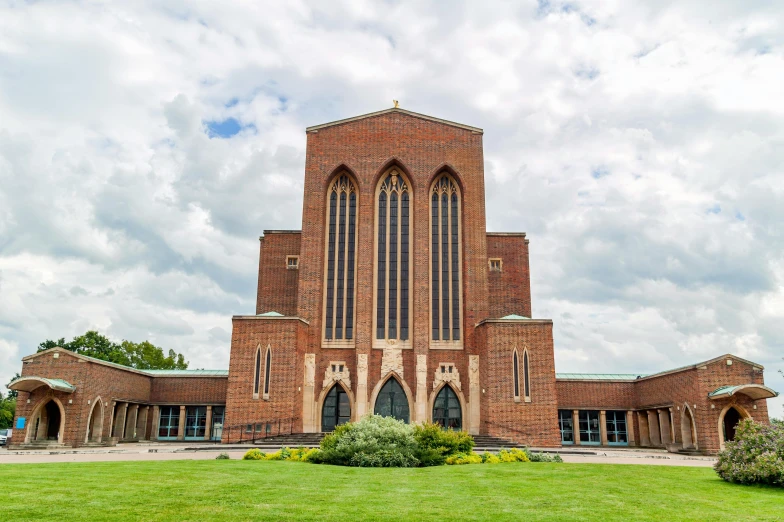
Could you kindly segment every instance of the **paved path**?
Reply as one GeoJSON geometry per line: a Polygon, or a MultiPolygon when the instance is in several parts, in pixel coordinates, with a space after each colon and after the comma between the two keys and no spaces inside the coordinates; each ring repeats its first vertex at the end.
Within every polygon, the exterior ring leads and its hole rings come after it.
{"type": "MultiPolygon", "coordinates": [[[[227,452],[232,459],[240,459],[247,449],[246,447],[211,445],[202,445],[199,450],[194,450],[192,445],[157,443],[159,444],[125,444],[112,448],[97,448],[51,451],[21,452],[8,451],[4,448],[0,449],[0,464],[85,462],[134,461],[195,460],[212,460],[221,452],[227,452]]],[[[568,453],[561,454],[564,461],[572,463],[627,464],[703,467],[711,467],[716,459],[711,457],[694,457],[672,454],[665,451],[649,450],[622,449],[605,450],[601,449],[589,450],[570,449],[568,453]]]]}

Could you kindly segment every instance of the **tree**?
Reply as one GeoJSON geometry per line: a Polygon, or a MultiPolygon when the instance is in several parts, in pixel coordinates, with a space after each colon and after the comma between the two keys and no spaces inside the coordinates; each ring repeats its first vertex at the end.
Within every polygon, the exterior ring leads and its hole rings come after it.
{"type": "MultiPolygon", "coordinates": [[[[15,390],[11,390],[9,389],[7,398],[13,398],[15,399],[19,393],[15,390]]],[[[17,372],[14,376],[9,383],[21,377],[20,373],[17,372]]]]}
{"type": "Polygon", "coordinates": [[[0,429],[4,429],[11,428],[15,412],[16,402],[16,396],[12,397],[9,393],[9,397],[3,397],[2,392],[0,392],[0,429]]]}
{"type": "Polygon", "coordinates": [[[188,364],[183,355],[171,350],[165,355],[163,349],[154,345],[148,341],[137,343],[125,340],[117,344],[96,331],[91,330],[69,342],[62,338],[56,341],[46,340],[38,345],[38,352],[58,346],[62,348],[79,354],[138,369],[187,369],[188,364]]]}

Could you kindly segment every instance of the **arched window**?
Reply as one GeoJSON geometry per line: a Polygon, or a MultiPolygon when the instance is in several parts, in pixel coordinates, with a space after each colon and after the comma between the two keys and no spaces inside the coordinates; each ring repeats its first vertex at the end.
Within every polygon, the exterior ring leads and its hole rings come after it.
{"type": "Polygon", "coordinates": [[[519,401],[520,394],[519,391],[519,371],[518,354],[516,348],[513,353],[513,371],[514,393],[514,397],[515,401],[519,401]]]}
{"type": "Polygon", "coordinates": [[[349,422],[351,417],[351,409],[349,397],[345,390],[340,384],[336,383],[330,390],[325,397],[322,409],[322,419],[321,432],[333,432],[336,426],[349,422]]]}
{"type": "Polygon", "coordinates": [[[462,413],[459,399],[456,393],[449,385],[445,385],[439,392],[434,402],[432,417],[434,423],[438,424],[445,428],[458,430],[462,429],[462,413]]]}
{"type": "Polygon", "coordinates": [[[269,344],[266,351],[265,364],[264,380],[264,384],[263,399],[269,399],[270,382],[271,366],[271,350],[269,344]]]}
{"type": "Polygon", "coordinates": [[[382,347],[390,340],[399,341],[400,347],[410,346],[411,275],[410,214],[413,207],[409,182],[398,169],[392,168],[382,177],[376,191],[376,216],[377,222],[375,238],[376,269],[375,278],[375,312],[374,316],[375,332],[375,347],[382,347]]]}
{"type": "Polygon", "coordinates": [[[260,381],[261,359],[261,346],[259,345],[256,352],[255,358],[254,377],[254,381],[253,394],[254,398],[258,398],[259,393],[260,381]]]}
{"type": "Polygon", "coordinates": [[[529,359],[528,352],[529,351],[525,350],[523,356],[523,380],[524,384],[525,402],[531,402],[530,390],[529,367],[529,359]]]}
{"type": "Polygon", "coordinates": [[[357,211],[357,193],[356,186],[346,172],[335,178],[327,191],[327,239],[325,249],[326,269],[324,307],[324,339],[326,343],[334,343],[353,346],[353,335],[355,288],[356,215],[357,211]]]}
{"type": "Polygon", "coordinates": [[[442,173],[435,181],[432,187],[430,196],[431,290],[431,343],[437,348],[439,344],[451,347],[462,347],[462,329],[461,240],[461,210],[459,189],[453,178],[447,173],[442,173]]]}
{"type": "Polygon", "coordinates": [[[389,416],[407,423],[410,422],[410,415],[408,398],[399,382],[394,377],[390,377],[382,387],[377,397],[374,409],[374,414],[384,416],[389,416]]]}

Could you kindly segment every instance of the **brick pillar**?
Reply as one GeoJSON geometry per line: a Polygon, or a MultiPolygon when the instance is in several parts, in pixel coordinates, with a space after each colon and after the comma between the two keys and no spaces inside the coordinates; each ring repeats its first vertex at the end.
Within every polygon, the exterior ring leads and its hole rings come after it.
{"type": "Polygon", "coordinates": [[[116,424],[115,412],[117,407],[117,403],[113,402],[112,404],[110,417],[110,421],[108,425],[109,429],[108,438],[113,437],[115,432],[115,422],[116,424]]]}
{"type": "Polygon", "coordinates": [[[601,409],[600,414],[600,432],[601,444],[604,446],[608,445],[608,439],[606,421],[606,411],[601,409]]]}
{"type": "Polygon", "coordinates": [[[670,437],[671,432],[670,425],[670,418],[669,411],[661,409],[657,410],[659,422],[661,441],[662,445],[670,444],[672,441],[670,437]]]}
{"type": "Polygon", "coordinates": [[[677,442],[677,439],[675,429],[675,424],[674,419],[673,412],[672,408],[669,408],[669,412],[670,432],[670,440],[673,442],[677,442]]]}
{"type": "Polygon", "coordinates": [[[579,419],[579,410],[573,410],[573,422],[574,444],[579,445],[581,444],[580,440],[579,419]]]}
{"type": "Polygon", "coordinates": [[[130,416],[127,418],[125,438],[132,440],[136,438],[136,432],[138,416],[139,404],[135,404],[130,407],[130,416]]]}
{"type": "Polygon", "coordinates": [[[652,446],[661,447],[662,443],[661,439],[661,435],[658,412],[657,410],[651,410],[647,412],[648,417],[649,433],[651,444],[652,446]]]}
{"type": "Polygon", "coordinates": [[[634,425],[634,413],[631,411],[627,411],[626,414],[627,436],[628,446],[636,446],[635,440],[634,425]]]}
{"type": "Polygon", "coordinates": [[[186,406],[180,406],[179,422],[177,440],[180,441],[184,440],[185,427],[186,421],[186,406]]]}
{"type": "Polygon", "coordinates": [[[643,446],[650,446],[651,444],[649,433],[649,426],[647,413],[643,411],[638,411],[637,413],[638,423],[640,435],[640,444],[643,446]]]}
{"type": "Polygon", "coordinates": [[[121,440],[124,438],[125,425],[128,403],[119,403],[117,406],[117,411],[115,424],[115,428],[114,432],[116,437],[121,440]]]}
{"type": "Polygon", "coordinates": [[[206,414],[206,426],[204,440],[210,440],[211,435],[212,413],[212,406],[208,404],[206,414]]]}
{"type": "Polygon", "coordinates": [[[160,417],[159,410],[159,406],[153,406],[150,440],[158,440],[159,423],[160,417]]]}
{"type": "Polygon", "coordinates": [[[142,412],[137,421],[137,440],[147,440],[147,435],[146,435],[148,423],[149,410],[149,406],[145,406],[141,408],[142,412]]]}

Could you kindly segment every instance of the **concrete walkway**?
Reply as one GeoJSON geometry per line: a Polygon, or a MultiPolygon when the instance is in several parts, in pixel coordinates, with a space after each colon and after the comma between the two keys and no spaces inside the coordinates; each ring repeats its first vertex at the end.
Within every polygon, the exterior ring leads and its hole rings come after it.
{"type": "MultiPolygon", "coordinates": [[[[212,460],[221,452],[227,452],[232,459],[240,459],[251,445],[192,444],[174,443],[134,443],[119,445],[115,447],[66,449],[29,451],[9,451],[5,448],[0,449],[0,464],[7,464],[69,462],[151,461],[176,460],[212,460]]],[[[596,448],[589,450],[570,448],[555,452],[560,453],[565,462],[576,463],[664,465],[671,466],[712,467],[716,460],[712,457],[690,456],[669,453],[663,450],[617,449],[608,449],[596,448]]]]}

